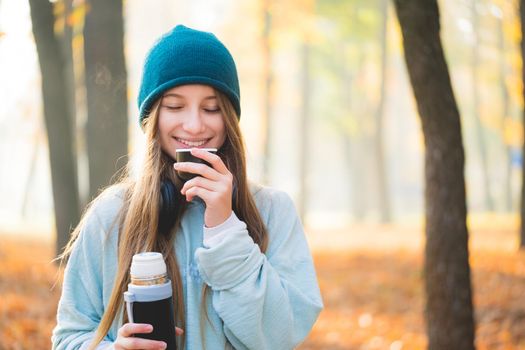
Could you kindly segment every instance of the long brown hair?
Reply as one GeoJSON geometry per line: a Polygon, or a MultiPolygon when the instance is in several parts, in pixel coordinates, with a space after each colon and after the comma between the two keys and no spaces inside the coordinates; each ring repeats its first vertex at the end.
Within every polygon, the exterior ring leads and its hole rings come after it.
{"type": "MultiPolygon", "coordinates": [[[[177,179],[172,167],[172,161],[162,152],[159,139],[158,126],[160,99],[154,105],[148,118],[144,118],[143,127],[145,132],[147,148],[143,163],[142,172],[136,181],[130,180],[129,172],[125,173],[119,184],[125,184],[125,192],[123,204],[118,217],[119,233],[118,242],[118,268],[114,286],[106,309],[103,315],[89,349],[93,350],[107,334],[123,305],[123,295],[130,280],[129,270],[133,254],[145,251],[157,251],[162,253],[166,260],[168,272],[172,281],[175,318],[177,326],[185,329],[184,300],[182,288],[182,280],[178,266],[174,243],[186,205],[185,198],[178,194],[174,223],[171,233],[167,235],[158,233],[158,224],[160,201],[160,187],[163,180],[167,179],[177,184],[177,179]]],[[[234,177],[232,207],[238,218],[246,223],[250,236],[264,253],[268,244],[267,231],[250,191],[246,170],[245,148],[236,113],[229,99],[222,93],[216,90],[217,101],[223,116],[226,133],[226,138],[218,153],[234,177]]],[[[85,215],[74,231],[69,243],[61,257],[63,262],[73,249],[73,244],[82,228],[85,215]]],[[[202,302],[204,305],[208,288],[205,288],[202,302]]],[[[184,338],[181,343],[183,349],[185,345],[184,338]]],[[[128,320],[124,312],[124,321],[128,320]]]]}

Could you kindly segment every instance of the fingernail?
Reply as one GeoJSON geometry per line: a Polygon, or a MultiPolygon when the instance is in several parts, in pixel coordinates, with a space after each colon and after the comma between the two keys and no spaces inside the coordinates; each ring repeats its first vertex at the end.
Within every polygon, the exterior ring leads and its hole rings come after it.
{"type": "Polygon", "coordinates": [[[153,326],[152,325],[148,325],[146,328],[147,331],[152,331],[153,330],[153,326]]]}
{"type": "Polygon", "coordinates": [[[162,343],[161,347],[162,345],[161,349],[166,349],[167,348],[167,344],[166,343],[162,343]]]}
{"type": "Polygon", "coordinates": [[[173,166],[175,168],[177,168],[179,165],[179,163],[174,163],[173,166]]]}

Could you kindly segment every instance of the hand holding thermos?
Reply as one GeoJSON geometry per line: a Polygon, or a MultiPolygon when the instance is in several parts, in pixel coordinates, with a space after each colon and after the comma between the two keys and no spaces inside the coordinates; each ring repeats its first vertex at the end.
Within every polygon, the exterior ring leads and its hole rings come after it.
{"type": "MultiPolygon", "coordinates": [[[[136,334],[151,333],[153,329],[152,325],[146,324],[130,323],[126,323],[120,328],[118,332],[118,336],[114,344],[114,349],[117,350],[146,349],[166,349],[167,343],[163,341],[157,341],[135,337],[132,335],[136,334]]],[[[179,336],[183,334],[182,329],[176,327],[176,335],[179,336]]]]}

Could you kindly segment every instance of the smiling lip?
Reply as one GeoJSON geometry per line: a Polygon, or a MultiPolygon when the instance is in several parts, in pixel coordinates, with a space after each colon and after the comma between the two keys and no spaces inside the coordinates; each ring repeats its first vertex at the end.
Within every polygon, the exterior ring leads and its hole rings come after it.
{"type": "Polygon", "coordinates": [[[200,147],[206,144],[210,139],[211,138],[206,139],[194,140],[190,140],[179,138],[175,138],[176,141],[188,147],[200,147]]]}

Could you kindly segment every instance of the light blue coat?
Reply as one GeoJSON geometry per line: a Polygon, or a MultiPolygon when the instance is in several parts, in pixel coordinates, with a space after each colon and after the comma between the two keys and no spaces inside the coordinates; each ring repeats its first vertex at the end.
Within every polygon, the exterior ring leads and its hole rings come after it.
{"type": "MultiPolygon", "coordinates": [[[[175,242],[177,257],[182,278],[186,310],[186,349],[224,349],[232,346],[236,349],[292,349],[305,339],[315,322],[323,306],[312,259],[301,224],[292,201],[284,192],[254,186],[251,191],[269,234],[269,244],[266,253],[262,254],[249,235],[245,224],[233,214],[223,225],[210,229],[204,228],[203,220],[205,207],[202,201],[198,200],[191,203],[185,213],[175,242]],[[201,316],[200,306],[203,283],[207,283],[212,289],[207,303],[210,322],[204,321],[204,345],[200,330],[201,316]]],[[[59,303],[56,326],[52,336],[53,349],[59,350],[84,348],[92,337],[108,304],[117,271],[117,226],[114,222],[122,204],[122,189],[115,187],[103,193],[87,213],[85,222],[66,267],[61,298],[59,303]]],[[[117,316],[101,348],[112,348],[111,343],[116,339],[118,329],[121,325],[122,313],[117,316]]]]}

